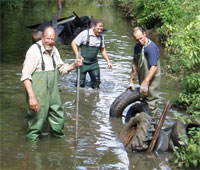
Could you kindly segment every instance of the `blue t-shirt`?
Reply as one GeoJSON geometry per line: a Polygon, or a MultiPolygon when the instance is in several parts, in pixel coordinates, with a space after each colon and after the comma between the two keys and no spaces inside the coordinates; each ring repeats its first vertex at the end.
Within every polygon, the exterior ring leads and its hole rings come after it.
{"type": "MultiPolygon", "coordinates": [[[[153,66],[158,65],[159,49],[155,43],[148,39],[148,43],[147,44],[144,48],[144,52],[145,56],[146,57],[148,61],[149,67],[153,66]]],[[[134,53],[135,55],[141,53],[142,49],[142,47],[137,43],[134,48],[134,53]]]]}

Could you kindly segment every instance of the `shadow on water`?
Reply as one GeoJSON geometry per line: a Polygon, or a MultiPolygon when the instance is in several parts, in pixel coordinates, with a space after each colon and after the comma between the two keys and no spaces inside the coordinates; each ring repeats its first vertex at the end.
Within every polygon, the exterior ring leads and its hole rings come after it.
{"type": "MultiPolygon", "coordinates": [[[[18,12],[14,11],[7,13],[6,17],[1,21],[1,60],[2,58],[0,73],[0,96],[1,100],[0,107],[1,126],[0,130],[1,158],[1,169],[35,169],[39,170],[52,169],[77,169],[81,170],[92,169],[124,169],[163,170],[174,169],[169,165],[168,158],[168,153],[163,153],[158,157],[152,154],[140,153],[127,153],[123,145],[118,139],[118,135],[124,124],[123,119],[110,118],[109,113],[109,108],[116,97],[126,89],[130,74],[134,41],[131,34],[132,29],[130,23],[120,14],[119,9],[114,8],[114,0],[104,1],[86,0],[84,1],[72,0],[63,1],[60,17],[66,17],[71,15],[72,11],[76,11],[80,16],[94,16],[94,18],[100,18],[104,21],[107,31],[105,35],[106,48],[114,68],[109,70],[105,61],[100,54],[98,57],[101,71],[101,85],[99,90],[91,90],[88,83],[86,88],[80,88],[79,126],[77,147],[74,146],[75,121],[75,109],[76,89],[75,85],[76,79],[76,70],[72,71],[70,74],[60,77],[60,83],[61,95],[65,116],[65,136],[62,140],[49,137],[48,124],[45,126],[40,141],[36,143],[31,143],[26,140],[26,114],[25,95],[22,83],[20,81],[22,65],[26,51],[31,44],[31,38],[33,31],[25,28],[26,26],[46,21],[51,19],[51,15],[58,12],[58,4],[54,1],[30,1],[22,11],[18,12]]],[[[177,94],[177,83],[164,76],[161,87],[161,94],[160,110],[162,110],[167,100],[175,98],[177,94]]],[[[64,39],[57,41],[56,45],[64,61],[70,63],[74,60],[74,55],[69,44],[68,46],[64,39]]],[[[170,109],[166,126],[170,125],[173,123],[170,119],[176,111],[170,109]]],[[[163,53],[160,59],[165,60],[163,53]]],[[[89,82],[89,77],[86,78],[89,82]]]]}

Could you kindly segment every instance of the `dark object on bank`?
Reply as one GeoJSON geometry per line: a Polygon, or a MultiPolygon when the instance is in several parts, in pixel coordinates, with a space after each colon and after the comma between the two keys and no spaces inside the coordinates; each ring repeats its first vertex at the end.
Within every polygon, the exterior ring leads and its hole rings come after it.
{"type": "MultiPolygon", "coordinates": [[[[79,17],[74,11],[72,16],[71,14],[71,16],[59,19],[57,19],[57,25],[56,30],[57,32],[57,36],[65,38],[63,37],[66,37],[72,39],[78,35],[81,32],[86,29],[88,29],[92,26],[94,25],[94,19],[92,15],[91,19],[87,16],[85,16],[79,17]]],[[[43,31],[45,27],[49,26],[53,26],[52,23],[53,25],[52,21],[45,21],[45,22],[28,26],[27,27],[27,28],[34,29],[38,31],[43,31]]],[[[106,31],[105,28],[104,31],[106,31]]]]}

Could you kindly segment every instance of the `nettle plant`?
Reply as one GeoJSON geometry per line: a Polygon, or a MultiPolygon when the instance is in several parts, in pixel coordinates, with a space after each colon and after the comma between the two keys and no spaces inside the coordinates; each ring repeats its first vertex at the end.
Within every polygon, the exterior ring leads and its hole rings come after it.
{"type": "Polygon", "coordinates": [[[188,168],[195,167],[199,167],[200,165],[200,128],[197,128],[193,127],[188,130],[188,134],[189,138],[185,136],[182,136],[182,141],[179,141],[179,142],[181,146],[179,147],[175,147],[175,151],[174,153],[176,157],[175,162],[178,166],[179,167],[184,167],[188,168]]]}

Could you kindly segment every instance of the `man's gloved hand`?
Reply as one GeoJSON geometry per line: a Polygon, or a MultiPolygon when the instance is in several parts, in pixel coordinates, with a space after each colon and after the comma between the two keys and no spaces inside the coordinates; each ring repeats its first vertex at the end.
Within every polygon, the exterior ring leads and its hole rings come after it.
{"type": "Polygon", "coordinates": [[[147,96],[148,92],[148,86],[140,86],[140,93],[145,96],[147,96]]]}
{"type": "Polygon", "coordinates": [[[134,91],[135,90],[134,83],[129,83],[128,88],[129,88],[134,91]]]}
{"type": "Polygon", "coordinates": [[[140,88],[140,93],[143,95],[147,96],[148,94],[148,90],[150,82],[145,80],[144,80],[141,85],[140,88]]]}

